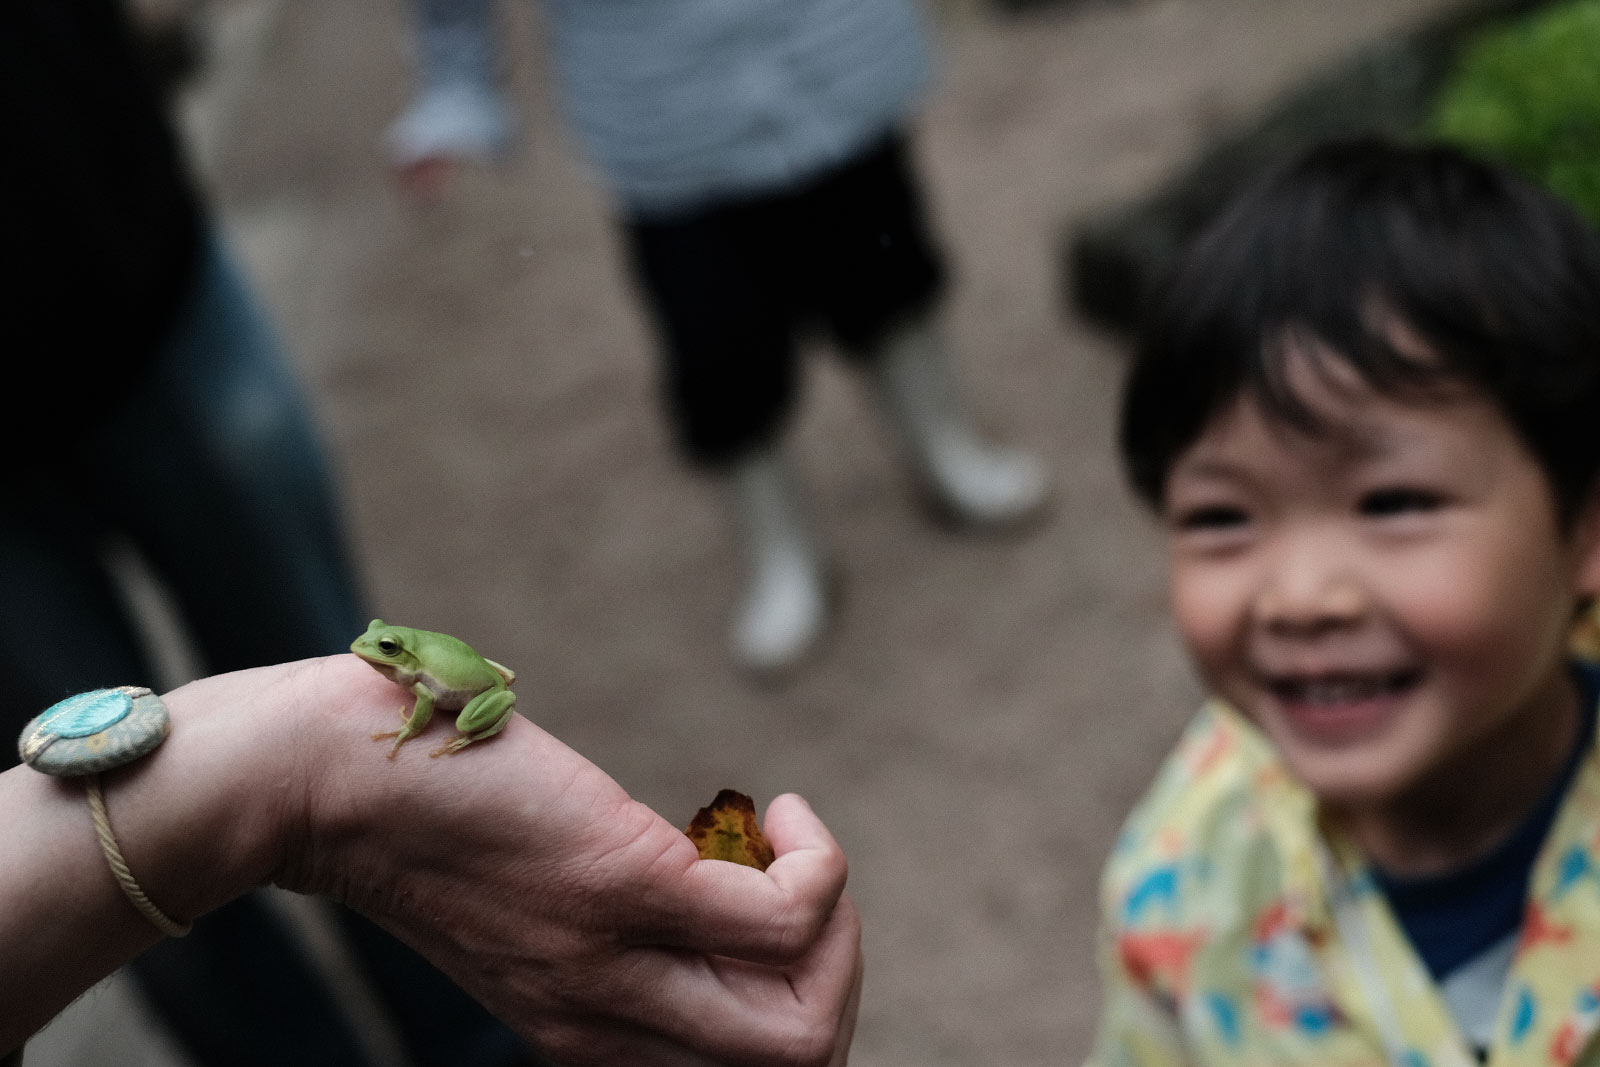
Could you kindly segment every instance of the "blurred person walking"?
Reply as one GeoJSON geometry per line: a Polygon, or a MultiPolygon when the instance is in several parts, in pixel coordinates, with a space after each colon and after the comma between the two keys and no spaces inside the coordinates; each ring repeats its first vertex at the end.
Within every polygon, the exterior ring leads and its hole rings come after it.
{"type": "MultiPolygon", "coordinates": [[[[1048,494],[1046,468],[1036,456],[984,440],[963,397],[956,362],[939,319],[947,266],[929,226],[909,145],[910,129],[931,79],[931,39],[915,0],[616,0],[547,0],[553,50],[566,112],[617,202],[635,280],[658,330],[665,404],[682,457],[720,483],[747,563],[748,583],[732,623],[731,646],[739,665],[766,673],[801,661],[824,631],[829,615],[830,565],[784,436],[798,391],[797,339],[819,326],[863,374],[920,484],[943,511],[971,527],[1008,527],[1041,511],[1048,494]]],[[[413,190],[434,196],[454,161],[492,159],[509,147],[514,122],[500,84],[494,0],[416,0],[420,63],[417,95],[389,132],[393,161],[413,190]]]]}
{"type": "MultiPolygon", "coordinates": [[[[118,0],[21,0],[10,6],[0,44],[0,95],[20,152],[4,179],[11,211],[8,247],[16,265],[4,299],[16,380],[0,527],[0,661],[13,737],[31,716],[68,694],[91,688],[156,682],[154,665],[107,566],[108,544],[131,545],[168,588],[210,674],[342,651],[367,620],[341,533],[327,463],[304,399],[273,333],[208,217],[118,0]]],[[[277,914],[253,893],[204,918],[187,938],[165,942],[130,965],[139,991],[194,1061],[218,1067],[367,1064],[354,1029],[277,914]]],[[[393,1017],[415,1065],[534,1063],[520,1040],[419,956],[353,912],[338,910],[333,922],[393,1017]]]]}

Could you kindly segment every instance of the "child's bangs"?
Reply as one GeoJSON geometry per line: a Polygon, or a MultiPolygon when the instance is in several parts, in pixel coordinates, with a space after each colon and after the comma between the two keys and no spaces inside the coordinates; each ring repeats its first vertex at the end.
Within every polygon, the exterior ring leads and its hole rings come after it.
{"type": "Polygon", "coordinates": [[[1325,146],[1263,181],[1235,202],[1197,239],[1170,280],[1146,328],[1124,392],[1120,444],[1130,481],[1147,502],[1160,504],[1166,472],[1212,417],[1243,394],[1255,397],[1268,417],[1307,434],[1325,430],[1301,389],[1307,379],[1295,368],[1308,355],[1322,380],[1349,379],[1341,364],[1377,393],[1424,404],[1462,387],[1481,388],[1495,400],[1536,451],[1566,497],[1593,478],[1600,281],[1593,236],[1549,198],[1452,152],[1356,142],[1325,146]]]}
{"type": "Polygon", "coordinates": [[[1122,449],[1134,486],[1148,501],[1159,502],[1166,470],[1212,418],[1243,395],[1254,398],[1268,418],[1303,434],[1320,435],[1328,429],[1305,394],[1310,381],[1342,389],[1354,379],[1378,393],[1425,400],[1464,372],[1457,352],[1464,330],[1458,325],[1439,334],[1438,326],[1460,312],[1433,296],[1453,289],[1426,256],[1409,265],[1380,227],[1356,225],[1334,196],[1262,197],[1212,229],[1168,286],[1165,313],[1148,327],[1123,400],[1122,449]]]}
{"type": "Polygon", "coordinates": [[[1251,359],[1241,356],[1244,364],[1233,392],[1219,397],[1202,418],[1202,423],[1243,394],[1253,398],[1269,421],[1317,438],[1328,432],[1326,422],[1307,393],[1318,396],[1337,395],[1360,385],[1378,394],[1421,404],[1443,400],[1455,394],[1451,386],[1461,384],[1462,370],[1445,353],[1392,311],[1374,312],[1358,324],[1293,321],[1260,336],[1251,359]]]}

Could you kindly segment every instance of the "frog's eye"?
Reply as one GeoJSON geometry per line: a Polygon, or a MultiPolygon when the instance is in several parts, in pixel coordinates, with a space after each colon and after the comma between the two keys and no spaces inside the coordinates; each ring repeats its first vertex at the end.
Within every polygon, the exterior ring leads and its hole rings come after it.
{"type": "Polygon", "coordinates": [[[378,640],[377,644],[379,651],[385,655],[395,655],[400,651],[402,646],[399,641],[392,637],[386,636],[378,640]]]}

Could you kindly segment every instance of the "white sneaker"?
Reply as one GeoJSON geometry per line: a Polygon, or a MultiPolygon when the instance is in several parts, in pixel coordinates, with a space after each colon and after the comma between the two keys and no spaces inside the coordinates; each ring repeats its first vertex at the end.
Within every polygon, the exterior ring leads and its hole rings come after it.
{"type": "Polygon", "coordinates": [[[908,458],[938,503],[957,519],[979,526],[1002,526],[1021,522],[1041,512],[1049,497],[1049,474],[1043,461],[1033,453],[987,443],[980,438],[960,395],[952,360],[937,328],[929,320],[908,326],[891,337],[872,364],[872,379],[877,397],[908,458]]]}
{"type": "Polygon", "coordinates": [[[736,464],[728,476],[729,497],[746,558],[748,570],[746,590],[731,627],[731,646],[736,663],[759,674],[779,671],[797,664],[817,643],[828,620],[827,567],[817,543],[798,476],[778,450],[772,449],[736,464]]]}
{"type": "Polygon", "coordinates": [[[1040,513],[1049,496],[1048,472],[1040,457],[1022,450],[983,444],[974,437],[953,436],[948,439],[929,443],[926,464],[929,474],[927,478],[939,504],[961,521],[978,526],[1001,527],[1023,522],[1040,513]]]}

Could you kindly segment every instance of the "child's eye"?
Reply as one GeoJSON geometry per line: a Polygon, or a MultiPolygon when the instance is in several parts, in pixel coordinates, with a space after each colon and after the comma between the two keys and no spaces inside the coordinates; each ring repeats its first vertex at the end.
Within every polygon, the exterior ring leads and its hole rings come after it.
{"type": "Polygon", "coordinates": [[[1240,528],[1248,522],[1248,514],[1241,508],[1222,505],[1212,505],[1193,508],[1177,513],[1174,525],[1180,531],[1225,531],[1240,528]]]}
{"type": "Polygon", "coordinates": [[[1361,514],[1372,517],[1389,517],[1437,510],[1443,503],[1442,496],[1429,490],[1407,487],[1393,487],[1368,492],[1361,497],[1359,507],[1361,514]]]}

